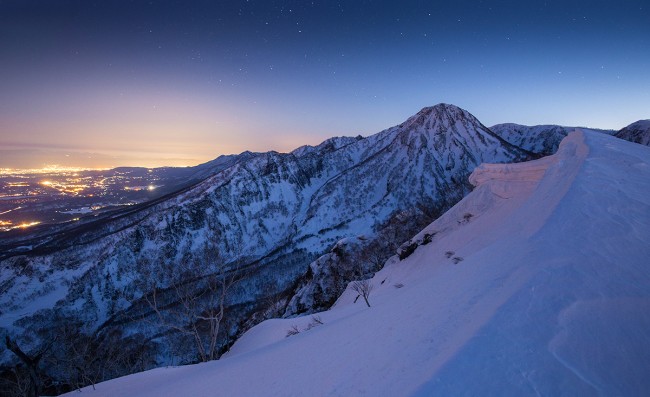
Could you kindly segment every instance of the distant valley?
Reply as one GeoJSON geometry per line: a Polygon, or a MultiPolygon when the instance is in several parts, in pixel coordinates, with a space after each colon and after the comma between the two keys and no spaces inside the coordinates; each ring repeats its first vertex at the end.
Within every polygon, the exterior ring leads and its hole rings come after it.
{"type": "Polygon", "coordinates": [[[178,189],[183,181],[173,174],[183,174],[182,170],[167,169],[125,168],[106,170],[78,170],[52,167],[39,170],[4,170],[0,175],[0,233],[18,229],[25,229],[38,225],[48,225],[76,221],[124,206],[129,206],[144,202],[178,189]]]}

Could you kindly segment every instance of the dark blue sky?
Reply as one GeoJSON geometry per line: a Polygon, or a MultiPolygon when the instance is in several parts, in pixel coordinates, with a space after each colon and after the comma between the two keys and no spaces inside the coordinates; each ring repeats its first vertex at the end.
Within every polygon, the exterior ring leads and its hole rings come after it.
{"type": "Polygon", "coordinates": [[[336,135],[368,135],[399,123],[425,106],[443,102],[456,104],[475,114],[486,126],[507,121],[528,124],[552,123],[617,129],[638,119],[650,117],[650,5],[645,1],[234,1],[12,1],[0,0],[0,142],[5,162],[34,157],[37,166],[46,153],[76,154],[68,158],[86,158],[88,166],[127,164],[194,164],[222,154],[247,150],[287,150],[336,135]]]}

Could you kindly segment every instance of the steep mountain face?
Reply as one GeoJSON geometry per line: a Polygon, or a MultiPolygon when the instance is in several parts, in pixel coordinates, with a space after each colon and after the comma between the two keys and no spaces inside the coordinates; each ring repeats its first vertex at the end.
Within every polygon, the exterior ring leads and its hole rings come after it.
{"type": "Polygon", "coordinates": [[[638,143],[643,145],[650,146],[650,120],[640,120],[627,126],[622,129],[615,134],[616,137],[627,140],[631,142],[638,143]]]}
{"type": "MultiPolygon", "coordinates": [[[[395,214],[414,209],[437,216],[471,191],[466,177],[482,162],[516,162],[529,158],[530,154],[508,143],[488,129],[469,113],[452,105],[441,104],[421,111],[401,124],[366,138],[333,138],[315,147],[302,147],[288,154],[274,153],[251,154],[198,184],[175,195],[95,223],[35,242],[30,253],[11,253],[1,262],[0,299],[0,324],[8,333],[30,346],[37,346],[54,319],[82,322],[84,331],[109,333],[116,329],[127,335],[141,334],[146,341],[162,334],[152,321],[143,327],[141,319],[150,315],[142,298],[149,294],[152,282],[162,288],[173,286],[171,272],[163,272],[205,255],[206,251],[217,252],[224,269],[235,267],[246,270],[247,277],[228,298],[228,307],[238,307],[240,316],[257,308],[262,298],[289,291],[311,262],[342,238],[364,234],[371,236],[395,214]]],[[[240,331],[239,320],[233,320],[224,331],[223,341],[240,331]]],[[[158,352],[155,360],[158,364],[171,362],[158,352]]],[[[190,277],[183,284],[196,282],[190,277]]],[[[9,360],[6,351],[2,359],[9,360]]]]}
{"type": "Polygon", "coordinates": [[[578,127],[567,127],[555,125],[544,125],[528,126],[511,123],[505,123],[492,126],[490,130],[508,142],[523,149],[539,155],[546,156],[556,152],[561,141],[571,132],[579,128],[586,131],[596,131],[612,135],[613,131],[606,130],[589,129],[578,127]]]}
{"type": "MultiPolygon", "coordinates": [[[[220,360],[198,365],[150,370],[82,389],[93,396],[174,396],[178,395],[297,396],[313,395],[336,396],[644,396],[650,388],[647,369],[650,365],[650,269],[650,149],[602,134],[576,131],[568,136],[554,155],[521,164],[483,164],[470,177],[476,189],[410,240],[410,256],[390,258],[370,281],[369,308],[350,285],[330,310],[308,316],[267,320],[246,332],[220,360]]],[[[341,256],[336,250],[320,259],[319,269],[341,256]]],[[[359,242],[351,239],[338,248],[351,252],[359,242]]]]}
{"type": "MultiPolygon", "coordinates": [[[[85,215],[80,215],[78,221],[40,225],[28,231],[18,230],[3,233],[0,239],[0,259],[15,255],[15,251],[20,251],[30,246],[42,245],[44,241],[52,239],[60,242],[61,236],[72,234],[78,234],[81,229],[89,230],[95,230],[97,225],[108,222],[112,219],[123,217],[127,214],[132,214],[140,211],[144,208],[169,199],[169,194],[173,195],[198,183],[240,162],[246,161],[257,155],[248,151],[235,155],[223,155],[211,161],[192,167],[164,167],[151,169],[135,167],[121,167],[106,171],[94,171],[102,174],[102,177],[113,177],[117,174],[131,173],[149,175],[155,175],[158,186],[155,191],[133,197],[134,201],[141,202],[145,197],[150,196],[150,201],[133,206],[125,206],[85,215]],[[93,223],[83,228],[78,225],[93,223]]],[[[33,207],[41,209],[36,214],[37,219],[48,218],[52,209],[47,207],[43,208],[42,204],[34,204],[33,207]]],[[[75,204],[63,198],[61,208],[66,208],[66,203],[74,208],[75,204]]]]}
{"type": "Polygon", "coordinates": [[[549,155],[556,152],[562,139],[567,136],[569,132],[573,130],[571,127],[565,127],[554,125],[548,125],[528,126],[510,123],[492,125],[491,130],[505,140],[514,145],[537,154],[544,155],[549,155]]]}

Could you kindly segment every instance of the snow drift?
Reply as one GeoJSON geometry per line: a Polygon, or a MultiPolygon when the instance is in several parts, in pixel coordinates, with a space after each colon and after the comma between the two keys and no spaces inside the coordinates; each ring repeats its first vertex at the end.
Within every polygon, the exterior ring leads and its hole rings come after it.
{"type": "Polygon", "coordinates": [[[506,165],[484,164],[471,175],[475,190],[408,243],[417,248],[403,260],[393,256],[373,279],[369,308],[348,288],[330,311],[300,318],[266,321],[246,333],[220,361],[177,368],[160,368],[84,388],[84,396],[136,395],[141,396],[259,396],[352,395],[386,396],[475,395],[647,395],[650,391],[650,333],[650,148],[594,133],[576,131],[564,139],[556,155],[526,163],[506,165]],[[299,331],[288,337],[289,330],[299,331]]]}

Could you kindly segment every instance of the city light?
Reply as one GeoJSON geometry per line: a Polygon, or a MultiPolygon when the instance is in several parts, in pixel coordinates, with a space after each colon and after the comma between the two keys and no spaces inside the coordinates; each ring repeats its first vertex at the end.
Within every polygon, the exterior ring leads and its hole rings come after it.
{"type": "Polygon", "coordinates": [[[40,224],[41,222],[36,221],[34,222],[30,222],[22,223],[16,226],[19,228],[26,228],[34,226],[40,224]]]}
{"type": "Polygon", "coordinates": [[[84,170],[77,168],[49,166],[40,169],[28,170],[0,169],[0,233],[18,229],[26,229],[39,224],[53,224],[84,219],[79,215],[90,216],[119,207],[134,205],[150,199],[164,184],[160,183],[160,178],[155,169],[128,168],[103,170],[84,170]]]}
{"type": "Polygon", "coordinates": [[[6,232],[7,231],[18,229],[26,229],[33,226],[40,224],[41,222],[37,221],[27,222],[23,222],[19,224],[14,224],[10,221],[0,220],[0,231],[6,232]]]}

